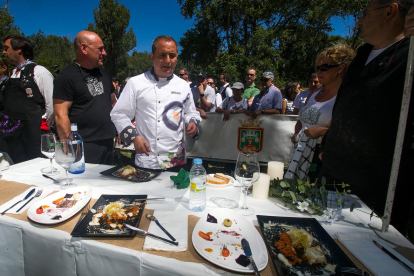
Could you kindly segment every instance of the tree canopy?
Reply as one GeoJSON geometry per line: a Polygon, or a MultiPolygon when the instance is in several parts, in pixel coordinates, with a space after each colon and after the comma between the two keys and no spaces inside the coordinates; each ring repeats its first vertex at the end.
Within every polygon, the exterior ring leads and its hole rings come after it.
{"type": "MultiPolygon", "coordinates": [[[[244,81],[244,74],[247,67],[255,67],[259,73],[268,70],[274,71],[277,76],[275,81],[281,83],[285,80],[306,80],[314,70],[314,63],[317,53],[328,46],[333,42],[340,40],[345,41],[342,37],[328,35],[332,31],[331,18],[335,16],[343,18],[354,15],[364,7],[369,0],[348,0],[342,1],[314,0],[177,0],[181,7],[181,13],[187,19],[195,19],[194,27],[186,32],[179,42],[182,49],[180,55],[184,63],[193,63],[195,67],[202,67],[208,74],[217,76],[223,72],[230,73],[235,81],[244,81]]],[[[355,33],[351,33],[349,40],[353,41],[355,33]]]]}
{"type": "Polygon", "coordinates": [[[129,25],[130,13],[128,9],[123,5],[119,5],[118,0],[100,0],[99,8],[95,8],[93,11],[95,24],[89,22],[88,29],[98,34],[103,41],[107,55],[104,67],[114,76],[118,74],[120,70],[121,70],[127,66],[127,62],[128,52],[136,46],[136,37],[132,28],[127,29],[129,25]]]}

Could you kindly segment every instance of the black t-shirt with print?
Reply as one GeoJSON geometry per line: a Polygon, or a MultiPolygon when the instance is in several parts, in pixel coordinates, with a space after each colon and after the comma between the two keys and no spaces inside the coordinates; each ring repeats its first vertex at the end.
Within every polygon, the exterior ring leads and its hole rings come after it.
{"type": "Polygon", "coordinates": [[[71,101],[72,105],[69,110],[69,118],[71,123],[77,123],[79,133],[82,137],[84,141],[92,141],[108,139],[115,137],[116,133],[115,128],[110,118],[110,112],[112,107],[111,102],[111,95],[115,90],[112,84],[110,74],[105,70],[101,68],[88,69],[81,67],[75,63],[72,63],[58,74],[54,81],[53,99],[58,99],[66,101],[71,101]]]}

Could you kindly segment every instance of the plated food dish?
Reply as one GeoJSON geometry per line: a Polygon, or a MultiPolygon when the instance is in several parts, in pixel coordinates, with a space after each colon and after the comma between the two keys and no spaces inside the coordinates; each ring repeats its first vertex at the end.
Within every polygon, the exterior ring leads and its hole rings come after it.
{"type": "Polygon", "coordinates": [[[132,237],[136,235],[136,232],[124,227],[124,223],[129,224],[135,227],[138,227],[142,216],[143,211],[145,208],[147,195],[101,195],[101,196],[75,229],[74,228],[71,234],[73,236],[96,237],[132,237]]]}
{"type": "Polygon", "coordinates": [[[56,224],[64,221],[70,218],[80,211],[89,201],[92,195],[90,187],[82,186],[72,188],[52,194],[46,197],[32,205],[28,210],[27,214],[29,219],[38,223],[45,224],[56,224]]]}
{"type": "Polygon", "coordinates": [[[252,249],[253,257],[259,270],[264,269],[268,262],[268,256],[265,244],[260,234],[253,225],[237,212],[231,210],[221,209],[218,211],[212,212],[200,218],[193,231],[192,236],[192,240],[194,247],[199,254],[208,261],[226,269],[238,272],[247,273],[254,272],[244,253],[243,249],[240,242],[244,238],[248,240],[252,249]]]}
{"type": "Polygon", "coordinates": [[[217,174],[208,174],[207,177],[206,181],[206,185],[213,187],[217,187],[219,188],[232,186],[232,185],[236,186],[240,183],[233,178],[233,177],[219,173],[215,173],[217,174]]]}
{"type": "Polygon", "coordinates": [[[134,182],[144,182],[149,181],[154,178],[158,176],[162,171],[163,170],[153,170],[144,168],[140,168],[136,166],[130,165],[126,165],[128,166],[119,166],[109,169],[100,173],[103,175],[127,180],[134,182]]]}
{"type": "Polygon", "coordinates": [[[331,275],[335,272],[336,267],[356,267],[352,262],[319,223],[316,219],[310,218],[299,218],[283,217],[263,216],[257,215],[258,221],[270,253],[271,257],[276,268],[282,270],[284,275],[331,275]]]}

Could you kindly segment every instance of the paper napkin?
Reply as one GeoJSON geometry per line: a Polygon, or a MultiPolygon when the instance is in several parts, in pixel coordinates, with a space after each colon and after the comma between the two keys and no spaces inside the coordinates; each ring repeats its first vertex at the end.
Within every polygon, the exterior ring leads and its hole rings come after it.
{"type": "MultiPolygon", "coordinates": [[[[182,252],[187,250],[188,244],[188,215],[177,212],[169,211],[155,211],[154,215],[158,220],[161,225],[173,236],[179,244],[178,246],[173,245],[154,238],[150,236],[146,236],[143,248],[145,250],[165,251],[178,252],[182,252]]],[[[148,232],[167,239],[170,239],[164,231],[153,221],[151,221],[148,232]]],[[[142,219],[148,219],[143,217],[142,219]]]]}

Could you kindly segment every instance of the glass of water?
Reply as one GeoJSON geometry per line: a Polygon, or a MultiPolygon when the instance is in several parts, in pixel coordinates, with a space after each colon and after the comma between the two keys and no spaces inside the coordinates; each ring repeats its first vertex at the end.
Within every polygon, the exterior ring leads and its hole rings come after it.
{"type": "Polygon", "coordinates": [[[64,181],[62,187],[61,185],[61,189],[65,189],[71,187],[76,187],[77,185],[73,183],[69,180],[68,174],[68,170],[70,166],[75,160],[75,153],[72,144],[71,140],[67,139],[63,139],[65,140],[61,140],[57,141],[55,149],[55,159],[57,163],[65,169],[66,173],[66,181],[64,181]]]}
{"type": "Polygon", "coordinates": [[[59,174],[59,173],[58,169],[53,167],[52,161],[55,156],[55,152],[56,138],[54,134],[45,134],[41,135],[41,151],[43,155],[50,159],[50,167],[46,167],[41,169],[42,173],[50,175],[54,175],[59,174]]]}

